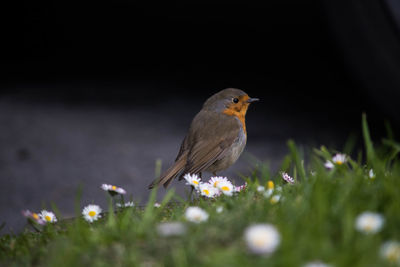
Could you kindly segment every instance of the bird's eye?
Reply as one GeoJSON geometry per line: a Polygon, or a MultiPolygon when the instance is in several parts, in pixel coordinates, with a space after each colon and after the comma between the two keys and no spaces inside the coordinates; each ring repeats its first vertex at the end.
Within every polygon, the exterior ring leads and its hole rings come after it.
{"type": "Polygon", "coordinates": [[[233,100],[231,100],[235,103],[238,103],[239,101],[239,99],[237,98],[233,98],[233,100]]]}

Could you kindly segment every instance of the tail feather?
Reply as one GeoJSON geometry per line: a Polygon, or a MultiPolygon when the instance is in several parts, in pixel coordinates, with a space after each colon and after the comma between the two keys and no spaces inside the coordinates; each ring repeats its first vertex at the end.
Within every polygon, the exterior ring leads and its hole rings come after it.
{"type": "Polygon", "coordinates": [[[150,189],[154,188],[155,186],[162,185],[166,188],[172,180],[176,177],[183,171],[186,164],[186,156],[182,156],[184,157],[181,157],[169,168],[157,179],[152,182],[148,187],[150,189]]]}

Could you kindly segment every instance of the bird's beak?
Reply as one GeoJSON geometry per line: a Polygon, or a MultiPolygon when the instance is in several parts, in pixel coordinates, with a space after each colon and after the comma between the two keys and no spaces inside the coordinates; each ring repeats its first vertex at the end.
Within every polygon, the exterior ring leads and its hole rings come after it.
{"type": "Polygon", "coordinates": [[[258,98],[249,98],[247,101],[247,103],[251,103],[256,101],[260,101],[259,100],[258,98]]]}

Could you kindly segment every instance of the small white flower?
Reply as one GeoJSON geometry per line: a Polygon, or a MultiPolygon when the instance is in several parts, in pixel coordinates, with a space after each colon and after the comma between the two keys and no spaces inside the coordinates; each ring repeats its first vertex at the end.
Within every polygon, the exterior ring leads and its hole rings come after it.
{"type": "Polygon", "coordinates": [[[400,265],[400,242],[396,241],[387,241],[381,246],[380,253],[381,257],[386,260],[394,264],[400,265]]]}
{"type": "Polygon", "coordinates": [[[188,207],[185,212],[185,217],[188,221],[196,223],[200,223],[208,220],[208,213],[202,209],[198,207],[188,207]]]}
{"type": "Polygon", "coordinates": [[[158,208],[161,207],[161,204],[157,202],[154,204],[154,207],[158,208]]]}
{"type": "Polygon", "coordinates": [[[309,262],[302,266],[305,267],[331,267],[332,265],[327,264],[320,261],[312,261],[314,262],[309,262]]]}
{"type": "Polygon", "coordinates": [[[128,202],[123,203],[125,204],[117,203],[116,202],[116,206],[120,208],[127,207],[133,207],[135,206],[134,202],[130,201],[128,202]]]}
{"type": "Polygon", "coordinates": [[[222,213],[224,208],[222,207],[224,206],[219,206],[216,208],[216,212],[218,213],[222,213]]]}
{"type": "Polygon", "coordinates": [[[126,194],[126,191],[122,188],[118,187],[114,185],[104,184],[103,185],[102,183],[101,188],[104,190],[109,192],[112,196],[118,194],[126,194]]]}
{"type": "Polygon", "coordinates": [[[274,189],[267,189],[264,193],[263,195],[265,195],[263,196],[267,198],[271,197],[274,191],[274,189]]]}
{"type": "Polygon", "coordinates": [[[275,195],[271,197],[270,202],[271,204],[275,204],[279,202],[281,198],[281,195],[275,195]]]}
{"type": "Polygon", "coordinates": [[[92,204],[85,207],[84,208],[82,212],[82,214],[85,220],[91,223],[92,222],[97,220],[102,217],[101,216],[102,209],[97,205],[94,205],[92,204]]]}
{"type": "Polygon", "coordinates": [[[34,222],[39,224],[41,225],[45,225],[46,223],[46,221],[41,218],[40,217],[37,213],[32,212],[28,210],[23,210],[25,211],[22,211],[23,216],[27,218],[30,223],[34,222]]]}
{"type": "Polygon", "coordinates": [[[259,192],[264,192],[265,191],[265,187],[260,185],[256,187],[258,188],[256,189],[258,193],[259,192]]]}
{"type": "Polygon", "coordinates": [[[383,216],[377,213],[371,212],[363,212],[363,213],[359,215],[356,219],[355,226],[358,231],[368,234],[371,234],[379,232],[382,228],[384,223],[384,219],[383,216]]]}
{"type": "Polygon", "coordinates": [[[157,225],[157,231],[159,235],[167,237],[170,236],[179,236],[185,234],[186,230],[186,226],[183,223],[179,222],[165,222],[157,225]]]}
{"type": "Polygon", "coordinates": [[[38,214],[41,219],[49,223],[53,223],[57,222],[57,219],[54,213],[50,211],[44,210],[43,210],[38,214]]]}
{"type": "Polygon", "coordinates": [[[234,188],[233,184],[229,181],[220,181],[217,186],[220,191],[225,195],[232,196],[233,192],[234,192],[234,188]]]}
{"type": "Polygon", "coordinates": [[[333,169],[334,167],[334,165],[331,161],[327,160],[324,165],[325,167],[325,168],[329,169],[333,169]]]}
{"type": "Polygon", "coordinates": [[[211,177],[208,183],[214,187],[217,188],[219,183],[222,182],[226,182],[230,181],[225,177],[218,176],[214,177],[211,177]]]}
{"type": "Polygon", "coordinates": [[[282,172],[282,176],[283,180],[290,184],[294,184],[295,182],[294,178],[293,178],[286,173],[287,172],[282,172]]]}
{"type": "Polygon", "coordinates": [[[211,184],[207,183],[201,183],[198,188],[199,191],[202,196],[205,196],[209,198],[212,198],[216,196],[218,192],[218,189],[212,186],[211,184]]]}
{"type": "Polygon", "coordinates": [[[341,165],[345,163],[346,161],[347,163],[347,155],[338,153],[339,154],[334,155],[332,158],[333,163],[338,164],[336,165],[341,165]]]}
{"type": "Polygon", "coordinates": [[[196,189],[197,189],[201,182],[201,180],[197,174],[192,174],[188,173],[184,175],[184,179],[186,180],[186,185],[190,185],[194,187],[196,189]]]}
{"type": "Polygon", "coordinates": [[[274,252],[280,243],[280,235],[276,228],[270,224],[256,224],[248,227],[245,231],[244,238],[248,248],[250,252],[257,254],[270,254],[274,252]]]}
{"type": "MultiPolygon", "coordinates": [[[[272,181],[268,181],[267,184],[267,189],[264,193],[264,195],[263,193],[264,197],[268,198],[271,197],[274,192],[275,188],[274,182],[272,181]]],[[[281,187],[277,187],[277,189],[279,188],[281,187]]]]}
{"type": "Polygon", "coordinates": [[[370,169],[368,173],[368,175],[370,179],[374,179],[375,178],[375,174],[373,170],[374,169],[370,169]]]}

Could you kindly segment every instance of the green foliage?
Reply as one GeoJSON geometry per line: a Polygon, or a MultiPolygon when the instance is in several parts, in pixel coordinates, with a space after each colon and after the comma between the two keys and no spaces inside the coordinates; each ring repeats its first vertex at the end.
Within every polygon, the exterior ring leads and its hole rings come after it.
{"type": "Polygon", "coordinates": [[[271,174],[268,167],[258,164],[254,174],[247,178],[247,189],[231,197],[221,196],[212,200],[200,198],[190,201],[175,202],[173,190],[167,193],[159,208],[155,208],[156,190],[152,191],[147,205],[143,208],[138,207],[121,209],[115,212],[111,203],[108,212],[102,219],[91,224],[84,221],[77,213],[77,218],[70,222],[46,226],[41,233],[26,231],[18,235],[5,235],[0,238],[0,263],[11,266],[30,265],[63,267],[61,266],[301,266],[307,262],[318,260],[337,266],[393,266],[380,257],[379,251],[383,242],[387,240],[400,240],[400,164],[398,158],[400,144],[395,142],[393,138],[385,139],[382,146],[375,148],[371,140],[365,117],[363,117],[363,127],[366,151],[366,165],[359,159],[348,161],[329,170],[324,167],[324,161],[332,159],[332,154],[324,146],[307,154],[308,164],[304,164],[304,157],[292,140],[288,142],[290,155],[283,160],[282,170],[297,178],[297,182],[293,185],[285,184],[279,173],[271,174]],[[255,223],[269,223],[276,226],[281,236],[281,242],[276,252],[268,256],[256,256],[249,253],[243,238],[244,228],[255,223]],[[355,228],[355,221],[358,215],[366,210],[382,214],[386,221],[381,231],[375,234],[366,234],[358,232],[355,228]],[[160,236],[156,230],[159,222],[182,221],[187,227],[187,232],[183,236],[168,237],[160,236]],[[208,221],[198,224],[185,221],[184,212],[188,206],[199,206],[209,213],[208,221]],[[257,190],[258,185],[266,186],[269,179],[276,180],[275,187],[282,186],[280,202],[272,203],[270,198],[257,190]],[[215,210],[220,205],[224,208],[221,214],[215,210]],[[374,178],[370,178],[370,168],[375,174],[374,178]]]}

